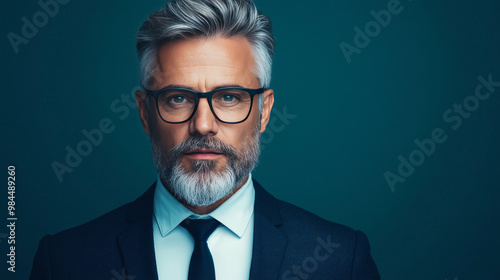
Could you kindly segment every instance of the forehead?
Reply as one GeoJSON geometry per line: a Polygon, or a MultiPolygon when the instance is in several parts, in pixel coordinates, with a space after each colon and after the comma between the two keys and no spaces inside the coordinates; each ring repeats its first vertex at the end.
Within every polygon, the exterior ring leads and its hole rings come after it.
{"type": "Polygon", "coordinates": [[[243,37],[233,37],[229,38],[216,37],[212,38],[198,38],[182,40],[166,43],[158,50],[159,70],[155,77],[160,87],[172,84],[183,85],[192,87],[198,90],[208,91],[215,87],[226,84],[237,84],[246,87],[254,87],[258,86],[258,80],[253,71],[255,62],[250,43],[243,37]]]}

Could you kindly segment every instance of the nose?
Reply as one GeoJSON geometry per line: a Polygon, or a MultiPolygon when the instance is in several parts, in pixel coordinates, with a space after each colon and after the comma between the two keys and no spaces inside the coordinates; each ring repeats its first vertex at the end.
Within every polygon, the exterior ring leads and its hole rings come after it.
{"type": "Polygon", "coordinates": [[[200,98],[198,106],[196,110],[195,114],[190,121],[190,125],[189,130],[192,135],[197,134],[205,136],[212,136],[218,133],[218,125],[217,121],[210,108],[207,98],[200,98]]]}

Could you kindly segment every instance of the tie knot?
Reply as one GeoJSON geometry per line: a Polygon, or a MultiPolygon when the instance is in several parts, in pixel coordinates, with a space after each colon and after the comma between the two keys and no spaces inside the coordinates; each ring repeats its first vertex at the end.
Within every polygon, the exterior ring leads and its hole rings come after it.
{"type": "Polygon", "coordinates": [[[186,228],[195,240],[198,241],[206,242],[208,238],[218,226],[220,222],[214,219],[185,219],[180,225],[186,228]]]}

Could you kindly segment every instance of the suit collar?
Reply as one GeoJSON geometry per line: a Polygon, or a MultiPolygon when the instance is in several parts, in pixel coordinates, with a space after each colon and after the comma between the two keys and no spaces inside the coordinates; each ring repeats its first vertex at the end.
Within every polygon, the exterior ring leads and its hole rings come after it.
{"type": "Polygon", "coordinates": [[[117,239],[125,269],[128,276],[131,280],[135,277],[142,279],[148,279],[157,280],[158,278],[156,265],[152,227],[153,199],[155,184],[153,184],[143,195],[133,202],[127,214],[126,219],[130,225],[125,231],[118,235],[117,239]]]}
{"type": "MultiPolygon", "coordinates": [[[[280,228],[283,224],[279,210],[278,201],[271,195],[255,180],[253,180],[255,191],[254,222],[254,235],[250,275],[250,279],[277,279],[278,277],[287,242],[287,238],[280,228]]],[[[158,280],[154,249],[154,245],[152,228],[153,200],[156,183],[154,183],[143,195],[133,202],[127,214],[126,219],[131,225],[118,236],[118,243],[127,274],[131,279],[134,276],[146,279],[158,280]]]]}
{"type": "Polygon", "coordinates": [[[250,275],[250,279],[278,279],[279,273],[283,258],[287,242],[287,238],[280,228],[283,224],[279,210],[278,202],[279,201],[262,188],[258,181],[253,180],[256,194],[254,211],[255,215],[254,220],[254,235],[250,275]]]}
{"type": "Polygon", "coordinates": [[[199,215],[194,213],[188,209],[180,202],[168,191],[159,178],[158,178],[154,195],[153,201],[154,216],[158,226],[161,236],[164,237],[180,224],[184,220],[189,217],[194,218],[201,218],[209,216],[217,220],[236,235],[241,238],[252,216],[254,208],[255,194],[251,173],[248,178],[241,188],[238,190],[221,205],[216,209],[210,213],[205,215],[199,215]]]}

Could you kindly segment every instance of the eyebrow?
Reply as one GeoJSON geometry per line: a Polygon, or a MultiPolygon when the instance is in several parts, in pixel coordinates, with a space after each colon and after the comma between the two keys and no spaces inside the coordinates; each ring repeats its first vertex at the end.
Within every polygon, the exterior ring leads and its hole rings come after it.
{"type": "MultiPolygon", "coordinates": [[[[195,91],[196,91],[194,88],[189,86],[176,84],[170,84],[160,89],[164,90],[166,89],[181,88],[189,89],[195,91]]],[[[244,88],[243,86],[236,84],[223,84],[215,87],[210,90],[211,91],[222,88],[229,87],[240,87],[244,88]]]]}

